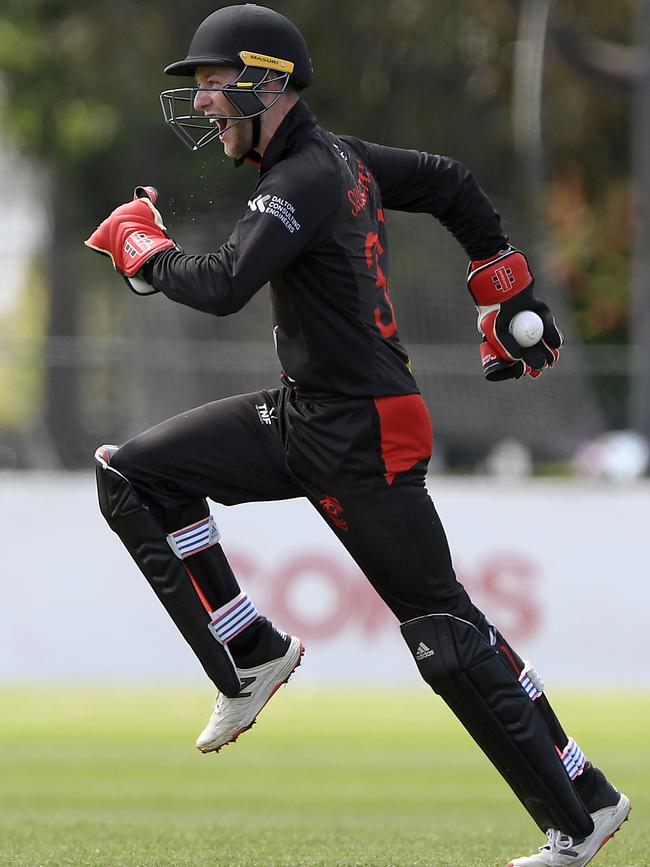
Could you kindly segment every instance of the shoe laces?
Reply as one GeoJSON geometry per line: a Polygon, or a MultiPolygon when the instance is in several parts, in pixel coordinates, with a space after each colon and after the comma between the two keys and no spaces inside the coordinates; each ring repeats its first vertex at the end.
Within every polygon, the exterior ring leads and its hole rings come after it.
{"type": "Polygon", "coordinates": [[[573,847],[574,843],[574,839],[569,835],[559,830],[553,829],[548,829],[547,834],[547,844],[541,847],[539,851],[543,851],[548,850],[552,856],[565,852],[573,847]]]}

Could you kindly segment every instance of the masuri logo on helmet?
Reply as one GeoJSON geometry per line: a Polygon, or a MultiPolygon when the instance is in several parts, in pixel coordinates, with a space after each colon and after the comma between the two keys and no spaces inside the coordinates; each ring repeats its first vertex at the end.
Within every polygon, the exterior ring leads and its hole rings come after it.
{"type": "MultiPolygon", "coordinates": [[[[253,4],[244,4],[217,9],[201,23],[193,36],[186,59],[169,64],[164,71],[168,75],[194,76],[200,66],[227,66],[242,70],[236,79],[227,85],[213,89],[222,91],[233,105],[234,113],[223,118],[236,122],[245,119],[253,120],[253,148],[259,140],[260,117],[290,85],[300,91],[311,84],[313,72],[308,46],[298,28],[286,17],[271,9],[253,4]],[[263,85],[266,93],[278,94],[269,105],[264,103],[257,92],[263,85]],[[271,81],[275,89],[267,87],[271,81]]],[[[217,138],[221,131],[194,107],[195,86],[165,90],[160,96],[164,119],[191,150],[197,150],[217,138]]]]}
{"type": "Polygon", "coordinates": [[[243,63],[247,66],[254,66],[263,68],[278,69],[287,73],[292,73],[295,65],[293,62],[252,52],[245,51],[241,51],[239,55],[243,63]]]}

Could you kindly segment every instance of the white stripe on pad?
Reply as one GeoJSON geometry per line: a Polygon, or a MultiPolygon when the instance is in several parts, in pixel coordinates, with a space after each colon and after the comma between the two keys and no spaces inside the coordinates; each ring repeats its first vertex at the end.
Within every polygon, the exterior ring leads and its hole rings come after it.
{"type": "Polygon", "coordinates": [[[175,555],[180,559],[184,559],[217,543],[221,537],[213,516],[210,515],[199,521],[166,536],[167,541],[175,555]]]}
{"type": "Polygon", "coordinates": [[[524,668],[519,677],[519,681],[531,700],[534,701],[540,697],[543,693],[544,687],[544,683],[541,677],[534,667],[528,661],[524,661],[524,668]]]}
{"type": "Polygon", "coordinates": [[[242,592],[228,603],[212,613],[212,620],[209,625],[210,630],[220,643],[226,644],[255,621],[259,615],[254,605],[246,593],[242,592]]]}
{"type": "Polygon", "coordinates": [[[571,780],[575,779],[583,772],[586,759],[584,753],[573,738],[569,738],[568,742],[561,755],[561,759],[566,770],[571,780]]]}

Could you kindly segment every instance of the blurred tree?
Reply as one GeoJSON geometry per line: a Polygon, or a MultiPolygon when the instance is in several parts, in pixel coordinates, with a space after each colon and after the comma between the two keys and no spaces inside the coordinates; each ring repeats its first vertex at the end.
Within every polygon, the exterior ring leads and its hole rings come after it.
{"type": "Polygon", "coordinates": [[[642,54],[641,70],[637,78],[633,110],[635,118],[633,142],[634,164],[634,194],[637,220],[635,238],[635,251],[632,286],[633,292],[633,301],[631,309],[633,351],[632,355],[631,424],[650,440],[650,306],[648,302],[650,275],[650,0],[641,0],[637,21],[639,50],[642,54]]]}
{"type": "Polygon", "coordinates": [[[568,136],[580,137],[589,153],[581,156],[574,141],[571,156],[565,155],[550,190],[550,214],[560,237],[568,284],[572,288],[582,335],[587,342],[631,342],[630,398],[623,424],[630,425],[650,439],[650,309],[647,302],[650,266],[650,0],[629,0],[599,10],[596,17],[593,4],[579,2],[563,3],[549,33],[561,56],[588,81],[590,100],[568,100],[562,147],[565,151],[568,136]]]}
{"type": "MultiPolygon", "coordinates": [[[[114,0],[109,4],[90,2],[81,6],[72,0],[7,0],[0,19],[0,77],[4,92],[4,120],[20,150],[44,165],[47,181],[44,191],[51,216],[51,235],[47,263],[48,306],[47,333],[50,338],[63,338],[79,334],[81,304],[80,259],[87,254],[79,243],[102,214],[129,195],[136,177],[167,177],[177,154],[168,138],[160,135],[159,110],[155,96],[161,88],[162,57],[170,57],[172,36],[182,29],[185,16],[178,4],[114,0]]],[[[73,466],[86,458],[77,364],[47,364],[45,422],[63,464],[73,466]]],[[[194,3],[199,18],[211,10],[213,3],[194,3]]],[[[185,166],[173,165],[180,181],[185,166]]]]}
{"type": "Polygon", "coordinates": [[[572,1],[557,5],[549,23],[549,41],[561,63],[550,61],[547,90],[547,133],[551,159],[547,210],[559,254],[557,261],[573,299],[580,334],[587,343],[620,343],[628,341],[631,244],[631,194],[630,101],[639,67],[639,54],[635,42],[635,14],[638,0],[625,0],[615,6],[572,1]]]}

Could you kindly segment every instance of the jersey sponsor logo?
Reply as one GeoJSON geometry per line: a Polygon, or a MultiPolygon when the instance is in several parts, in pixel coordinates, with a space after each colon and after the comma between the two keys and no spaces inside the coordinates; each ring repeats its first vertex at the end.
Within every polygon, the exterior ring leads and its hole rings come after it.
{"type": "Polygon", "coordinates": [[[370,187],[372,180],[372,176],[362,162],[358,160],[356,183],[354,187],[347,191],[347,196],[351,206],[351,212],[353,217],[357,217],[367,206],[369,199],[370,187]]]}
{"type": "Polygon", "coordinates": [[[319,502],[329,520],[338,528],[344,531],[349,529],[348,523],[343,517],[344,510],[339,500],[333,496],[326,495],[319,502]]]}
{"type": "Polygon", "coordinates": [[[248,202],[248,207],[254,212],[266,213],[280,221],[291,234],[300,230],[301,225],[295,217],[295,207],[288,201],[281,197],[276,195],[267,194],[257,196],[248,202]]]}
{"type": "Polygon", "coordinates": [[[277,420],[277,415],[275,407],[271,406],[270,409],[265,402],[261,404],[256,404],[255,407],[257,411],[260,422],[266,425],[270,425],[277,420]]]}
{"type": "Polygon", "coordinates": [[[253,212],[257,211],[262,212],[266,212],[266,204],[271,197],[268,195],[259,195],[253,199],[248,201],[248,206],[253,212]]]}

